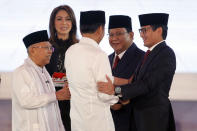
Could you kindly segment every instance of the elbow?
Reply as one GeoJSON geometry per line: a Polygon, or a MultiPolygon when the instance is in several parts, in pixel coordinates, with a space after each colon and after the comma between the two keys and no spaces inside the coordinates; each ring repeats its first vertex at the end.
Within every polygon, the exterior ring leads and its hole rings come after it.
{"type": "Polygon", "coordinates": [[[32,109],[32,105],[31,107],[30,102],[25,101],[21,101],[20,104],[21,107],[27,109],[32,109]]]}

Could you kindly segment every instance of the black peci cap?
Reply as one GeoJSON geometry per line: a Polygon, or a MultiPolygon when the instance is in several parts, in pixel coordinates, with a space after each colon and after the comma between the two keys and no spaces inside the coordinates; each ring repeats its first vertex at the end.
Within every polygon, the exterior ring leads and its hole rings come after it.
{"type": "Polygon", "coordinates": [[[108,29],[119,28],[127,28],[132,29],[132,27],[131,18],[129,16],[121,15],[113,15],[109,17],[109,24],[108,29]]]}
{"type": "Polygon", "coordinates": [[[105,24],[105,13],[104,11],[96,10],[94,11],[89,11],[81,12],[80,15],[80,25],[90,25],[98,23],[105,24]]]}
{"type": "Polygon", "coordinates": [[[35,32],[34,32],[28,35],[23,38],[23,41],[27,49],[30,45],[32,45],[40,42],[49,41],[48,34],[47,35],[47,30],[43,30],[35,32]]]}
{"type": "Polygon", "coordinates": [[[145,14],[139,15],[139,19],[140,23],[141,26],[152,25],[166,25],[167,27],[168,22],[169,14],[163,13],[152,13],[148,14],[145,14]]]}

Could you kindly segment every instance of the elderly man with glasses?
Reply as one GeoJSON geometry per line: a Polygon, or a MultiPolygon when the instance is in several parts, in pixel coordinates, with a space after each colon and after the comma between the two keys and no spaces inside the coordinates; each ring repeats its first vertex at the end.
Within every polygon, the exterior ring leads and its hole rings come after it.
{"type": "Polygon", "coordinates": [[[49,63],[53,50],[53,48],[49,42],[47,33],[46,29],[41,31],[35,32],[28,35],[23,39],[25,45],[28,51],[28,57],[25,61],[24,64],[19,67],[15,70],[13,74],[12,93],[12,131],[32,131],[36,130],[43,131],[63,131],[65,130],[62,123],[59,109],[58,105],[57,100],[62,100],[66,99],[66,97],[70,95],[68,89],[63,89],[56,92],[51,78],[46,69],[45,70],[45,65],[49,63]]]}

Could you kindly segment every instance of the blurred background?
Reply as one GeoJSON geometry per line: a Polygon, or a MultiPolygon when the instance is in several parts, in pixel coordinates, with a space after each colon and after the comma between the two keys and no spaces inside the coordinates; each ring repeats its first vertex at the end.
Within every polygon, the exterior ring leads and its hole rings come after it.
{"type": "MultiPolygon", "coordinates": [[[[22,41],[23,37],[31,32],[44,29],[48,29],[49,18],[51,13],[54,8],[62,4],[66,4],[72,7],[76,16],[78,28],[79,30],[79,23],[80,11],[95,10],[104,10],[106,13],[106,34],[100,45],[103,50],[108,54],[112,53],[113,51],[108,42],[107,31],[108,33],[108,21],[110,15],[129,15],[132,19],[132,25],[134,33],[134,41],[142,50],[146,51],[147,49],[143,46],[143,42],[139,34],[138,30],[140,27],[138,15],[148,13],[169,13],[168,29],[167,43],[175,52],[177,60],[177,68],[170,93],[170,97],[174,111],[176,121],[177,131],[197,131],[197,62],[197,43],[196,45],[197,37],[197,0],[120,0],[54,0],[10,0],[1,0],[0,3],[0,76],[1,80],[0,85],[0,123],[1,131],[11,131],[11,92],[10,94],[11,87],[12,71],[22,64],[27,55],[26,49],[22,41]]],[[[78,32],[78,38],[81,38],[79,31],[78,32]]]]}

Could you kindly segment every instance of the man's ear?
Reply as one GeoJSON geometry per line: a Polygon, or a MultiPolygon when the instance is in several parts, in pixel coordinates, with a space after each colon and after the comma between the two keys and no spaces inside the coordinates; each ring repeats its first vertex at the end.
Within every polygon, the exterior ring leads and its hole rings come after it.
{"type": "Polygon", "coordinates": [[[157,30],[157,31],[161,36],[163,31],[162,27],[158,27],[157,30]]]}
{"type": "Polygon", "coordinates": [[[96,32],[99,34],[103,31],[104,27],[103,29],[103,26],[99,26],[99,27],[96,32]]]}
{"type": "Polygon", "coordinates": [[[33,55],[35,52],[34,48],[30,46],[28,49],[28,53],[29,55],[33,55]]]}
{"type": "Polygon", "coordinates": [[[134,32],[130,31],[132,32],[129,32],[130,38],[132,38],[133,40],[134,36],[134,32]]]}

